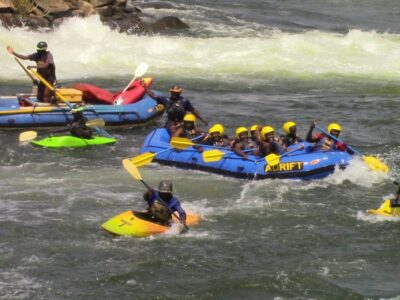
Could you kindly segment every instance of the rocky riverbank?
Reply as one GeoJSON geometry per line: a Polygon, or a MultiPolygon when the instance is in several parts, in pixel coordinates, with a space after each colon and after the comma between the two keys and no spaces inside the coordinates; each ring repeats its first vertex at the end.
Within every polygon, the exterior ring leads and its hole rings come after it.
{"type": "MultiPolygon", "coordinates": [[[[75,17],[85,17],[93,15],[98,15],[103,23],[120,32],[125,32],[129,34],[137,34],[168,33],[187,30],[189,26],[175,16],[168,16],[158,20],[149,21],[149,17],[144,18],[142,11],[136,4],[134,0],[29,0],[0,0],[0,21],[2,25],[7,28],[24,26],[34,30],[51,29],[61,24],[66,18],[75,17]]],[[[160,7],[160,3],[149,3],[155,8],[160,7]]]]}

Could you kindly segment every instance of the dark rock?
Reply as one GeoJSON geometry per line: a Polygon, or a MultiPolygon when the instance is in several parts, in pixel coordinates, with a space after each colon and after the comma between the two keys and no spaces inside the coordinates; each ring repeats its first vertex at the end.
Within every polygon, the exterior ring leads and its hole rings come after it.
{"type": "Polygon", "coordinates": [[[13,13],[17,10],[16,9],[14,5],[11,0],[0,0],[0,13],[13,13]]]}
{"type": "Polygon", "coordinates": [[[115,1],[116,0],[88,0],[89,3],[92,4],[94,8],[97,8],[110,5],[114,5],[115,1]]]}
{"type": "Polygon", "coordinates": [[[111,17],[115,14],[115,10],[114,10],[113,6],[106,6],[104,7],[96,8],[95,11],[102,17],[107,17],[105,18],[111,17]]]}
{"type": "Polygon", "coordinates": [[[171,30],[184,30],[189,29],[189,26],[177,17],[172,16],[168,16],[163,18],[148,26],[148,30],[152,32],[159,32],[171,30]]]}

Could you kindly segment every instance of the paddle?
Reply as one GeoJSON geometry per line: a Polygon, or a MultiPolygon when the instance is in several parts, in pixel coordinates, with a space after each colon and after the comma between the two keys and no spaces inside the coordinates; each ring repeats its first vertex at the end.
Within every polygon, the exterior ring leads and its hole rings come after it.
{"type": "Polygon", "coordinates": [[[120,105],[123,101],[123,99],[121,99],[121,95],[126,92],[126,91],[134,81],[144,75],[147,71],[149,66],[145,63],[141,63],[137,68],[135,71],[134,77],[133,78],[120,94],[117,100],[115,100],[115,105],[120,105]]]}
{"type": "Polygon", "coordinates": [[[35,78],[29,71],[21,62],[17,57],[14,57],[14,58],[20,66],[24,71],[30,78],[31,79],[33,84],[36,85],[38,84],[38,80],[36,79],[35,78]]]}
{"type": "MultiPolygon", "coordinates": [[[[371,156],[365,156],[361,153],[355,149],[346,144],[347,149],[348,149],[354,153],[362,157],[364,161],[372,171],[380,171],[386,173],[388,173],[389,169],[389,167],[384,163],[375,157],[371,156]]],[[[332,139],[337,142],[342,142],[342,141],[329,133],[322,128],[318,126],[316,126],[316,128],[326,135],[332,139]]]]}
{"type": "Polygon", "coordinates": [[[272,167],[278,165],[280,162],[280,158],[281,158],[296,151],[304,149],[304,145],[302,143],[300,146],[296,148],[279,155],[272,153],[264,157],[268,165],[272,167]]]}
{"type": "MultiPolygon", "coordinates": [[[[24,142],[34,140],[37,136],[38,135],[36,131],[24,131],[26,132],[22,132],[19,136],[19,140],[20,142],[24,142]]],[[[85,125],[92,128],[95,127],[103,127],[105,123],[103,119],[94,119],[86,122],[85,125]]]]}
{"type": "MultiPolygon", "coordinates": [[[[231,155],[236,153],[232,151],[231,151],[227,148],[213,146],[209,146],[217,149],[207,150],[202,153],[203,160],[208,163],[209,162],[215,162],[220,160],[226,155],[231,155]],[[227,151],[229,152],[224,152],[220,150],[221,148],[227,151]]],[[[246,149],[242,151],[245,152],[245,153],[254,151],[256,149],[246,149]]]]}
{"type": "MultiPolygon", "coordinates": [[[[122,162],[125,169],[134,179],[140,181],[148,190],[152,190],[152,188],[143,180],[139,171],[137,167],[128,159],[124,159],[122,162]]],[[[169,211],[173,216],[179,220],[181,224],[185,227],[185,229],[189,230],[188,226],[182,222],[182,221],[169,207],[159,196],[158,199],[169,211]]]]}
{"type": "MultiPolygon", "coordinates": [[[[146,152],[132,158],[131,157],[131,162],[137,167],[141,167],[150,163],[151,163],[155,156],[157,156],[157,155],[170,150],[174,148],[175,147],[171,147],[158,152],[153,153],[151,152],[146,152]]],[[[198,139],[204,137],[201,135],[197,137],[196,137],[191,140],[184,138],[190,142],[198,139]]]]}

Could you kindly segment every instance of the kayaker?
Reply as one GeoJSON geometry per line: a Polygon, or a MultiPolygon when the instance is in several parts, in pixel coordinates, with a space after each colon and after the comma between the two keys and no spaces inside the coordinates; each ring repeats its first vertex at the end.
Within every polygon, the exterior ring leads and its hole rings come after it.
{"type": "Polygon", "coordinates": [[[183,90],[181,86],[175,85],[170,88],[170,97],[168,98],[164,96],[158,96],[146,86],[144,86],[146,93],[160,104],[162,104],[166,107],[167,115],[167,121],[164,128],[167,128],[172,136],[175,131],[177,125],[182,122],[184,117],[186,113],[191,113],[199,119],[207,126],[208,124],[206,120],[201,116],[198,110],[196,110],[188,99],[181,96],[183,90]]]}
{"type": "MultiPolygon", "coordinates": [[[[316,122],[314,121],[310,124],[310,128],[306,138],[307,142],[315,143],[313,150],[316,151],[322,151],[335,150],[346,151],[353,155],[352,151],[348,150],[343,142],[337,142],[329,137],[322,133],[316,134],[318,135],[313,135],[313,130],[316,126],[316,122]]],[[[340,124],[336,123],[330,123],[327,128],[327,132],[338,139],[342,129],[340,124]]]]}
{"type": "Polygon", "coordinates": [[[281,138],[275,135],[275,131],[273,127],[269,126],[263,126],[265,127],[258,126],[255,134],[257,143],[258,145],[258,149],[259,155],[264,156],[271,154],[275,154],[280,155],[286,152],[286,147],[281,138]]]}
{"type": "Polygon", "coordinates": [[[165,226],[170,226],[172,219],[172,213],[176,211],[178,212],[181,223],[186,227],[186,213],[181,206],[179,201],[173,194],[173,183],[168,180],[164,180],[159,183],[158,190],[150,189],[145,192],[143,196],[148,205],[147,211],[151,218],[165,226]],[[165,204],[168,206],[166,208],[165,204]]]}
{"type": "Polygon", "coordinates": [[[228,137],[228,136],[224,134],[224,129],[223,125],[219,124],[214,124],[216,125],[211,126],[206,137],[201,143],[207,145],[221,147],[230,147],[231,142],[228,137]]]}
{"type": "Polygon", "coordinates": [[[292,121],[285,122],[282,128],[284,131],[286,135],[280,137],[287,148],[289,146],[295,144],[296,144],[303,141],[297,134],[297,127],[296,123],[292,121]]]}
{"type": "Polygon", "coordinates": [[[398,185],[397,193],[396,198],[394,198],[390,199],[390,206],[393,207],[400,207],[400,188],[399,183],[395,181],[394,183],[397,185],[398,185]]]}
{"type": "MultiPolygon", "coordinates": [[[[35,61],[37,66],[28,66],[27,69],[36,68],[38,73],[38,74],[42,76],[47,82],[54,86],[56,82],[56,76],[55,69],[56,69],[54,61],[53,56],[50,51],[46,51],[48,46],[46,42],[42,41],[37,44],[37,51],[29,55],[22,55],[15,52],[11,46],[7,46],[7,51],[13,55],[21,59],[35,61]]],[[[53,95],[51,90],[43,83],[39,81],[37,93],[37,97],[38,101],[50,103],[53,95]]]]}
{"type": "Polygon", "coordinates": [[[84,118],[83,112],[86,108],[83,106],[78,106],[77,108],[73,108],[71,111],[73,116],[73,120],[69,124],[71,135],[76,137],[88,139],[92,138],[93,132],[91,128],[85,125],[88,120],[85,116],[84,118]]]}
{"type": "MultiPolygon", "coordinates": [[[[244,150],[255,149],[255,145],[249,138],[249,133],[247,128],[243,127],[240,127],[236,129],[236,138],[232,141],[231,146],[231,150],[244,159],[248,159],[248,155],[247,154],[244,150]]],[[[257,155],[258,153],[256,150],[253,154],[257,155]]]]}

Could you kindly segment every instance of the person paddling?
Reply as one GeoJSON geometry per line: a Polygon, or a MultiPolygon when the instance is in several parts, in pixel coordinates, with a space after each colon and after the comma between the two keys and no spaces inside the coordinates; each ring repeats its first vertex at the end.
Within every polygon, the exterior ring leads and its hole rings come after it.
{"type": "MultiPolygon", "coordinates": [[[[342,142],[337,142],[325,134],[321,133],[317,135],[313,135],[313,130],[316,126],[316,122],[314,121],[310,124],[310,128],[306,138],[307,142],[315,143],[313,150],[316,151],[322,151],[335,150],[346,151],[351,154],[355,154],[349,149],[347,149],[346,145],[342,142]]],[[[337,123],[330,123],[327,128],[327,132],[331,135],[338,138],[342,130],[341,125],[337,123]]]]}
{"type": "Polygon", "coordinates": [[[400,187],[399,183],[395,181],[394,184],[398,186],[397,193],[396,197],[391,199],[390,200],[390,206],[393,207],[400,207],[400,187]]]}
{"type": "Polygon", "coordinates": [[[148,204],[147,212],[152,219],[157,222],[165,226],[171,226],[172,222],[172,213],[176,211],[178,212],[180,220],[184,227],[187,227],[186,222],[186,213],[183,209],[177,197],[173,196],[173,183],[168,180],[164,180],[159,183],[158,190],[150,188],[143,194],[143,198],[148,204]],[[165,204],[168,206],[166,208],[165,204]],[[161,199],[162,201],[158,200],[161,199]]]}
{"type": "Polygon", "coordinates": [[[228,136],[224,133],[224,128],[222,124],[217,123],[210,127],[208,134],[201,142],[202,144],[207,145],[221,147],[230,147],[231,141],[228,136]]]}
{"type": "MultiPolygon", "coordinates": [[[[16,53],[11,46],[7,46],[7,51],[18,58],[25,60],[30,60],[36,62],[36,66],[28,66],[27,69],[36,68],[38,73],[49,83],[54,86],[56,79],[56,75],[55,71],[56,69],[54,61],[53,56],[47,49],[48,46],[46,42],[42,41],[37,44],[37,51],[29,55],[24,55],[16,53]]],[[[37,93],[37,101],[51,103],[52,92],[44,83],[40,82],[39,81],[37,93]]]]}
{"type": "Polygon", "coordinates": [[[86,125],[86,123],[88,120],[87,118],[83,116],[83,111],[85,110],[85,106],[75,105],[73,109],[71,109],[71,111],[73,118],[69,123],[67,128],[60,129],[52,131],[51,134],[57,133],[60,132],[70,131],[71,135],[75,137],[87,139],[91,139],[93,134],[93,132],[91,128],[86,125]]]}
{"type": "Polygon", "coordinates": [[[160,104],[162,104],[166,107],[167,115],[167,121],[165,125],[172,137],[176,129],[177,125],[182,122],[184,117],[187,113],[191,113],[203,122],[207,126],[208,124],[206,120],[200,115],[199,111],[194,108],[192,104],[188,99],[181,96],[183,88],[177,85],[170,87],[170,97],[168,98],[164,96],[158,96],[146,86],[144,87],[147,94],[155,100],[160,104]]]}
{"type": "MultiPolygon", "coordinates": [[[[245,127],[240,127],[236,129],[236,137],[232,142],[231,146],[231,150],[244,159],[248,159],[248,155],[244,152],[244,150],[253,149],[255,149],[255,145],[249,138],[249,133],[247,128],[245,127]]],[[[254,154],[258,154],[256,151],[254,154]]]]}
{"type": "Polygon", "coordinates": [[[297,135],[297,127],[296,123],[292,121],[285,122],[282,128],[284,131],[286,135],[282,136],[281,135],[282,140],[286,147],[288,147],[294,144],[296,144],[304,141],[297,135]]]}
{"type": "Polygon", "coordinates": [[[269,126],[265,126],[263,127],[259,126],[255,133],[256,139],[259,149],[259,155],[264,156],[271,154],[275,154],[280,155],[286,152],[286,147],[281,139],[277,136],[275,136],[275,131],[273,127],[269,126]]]}

